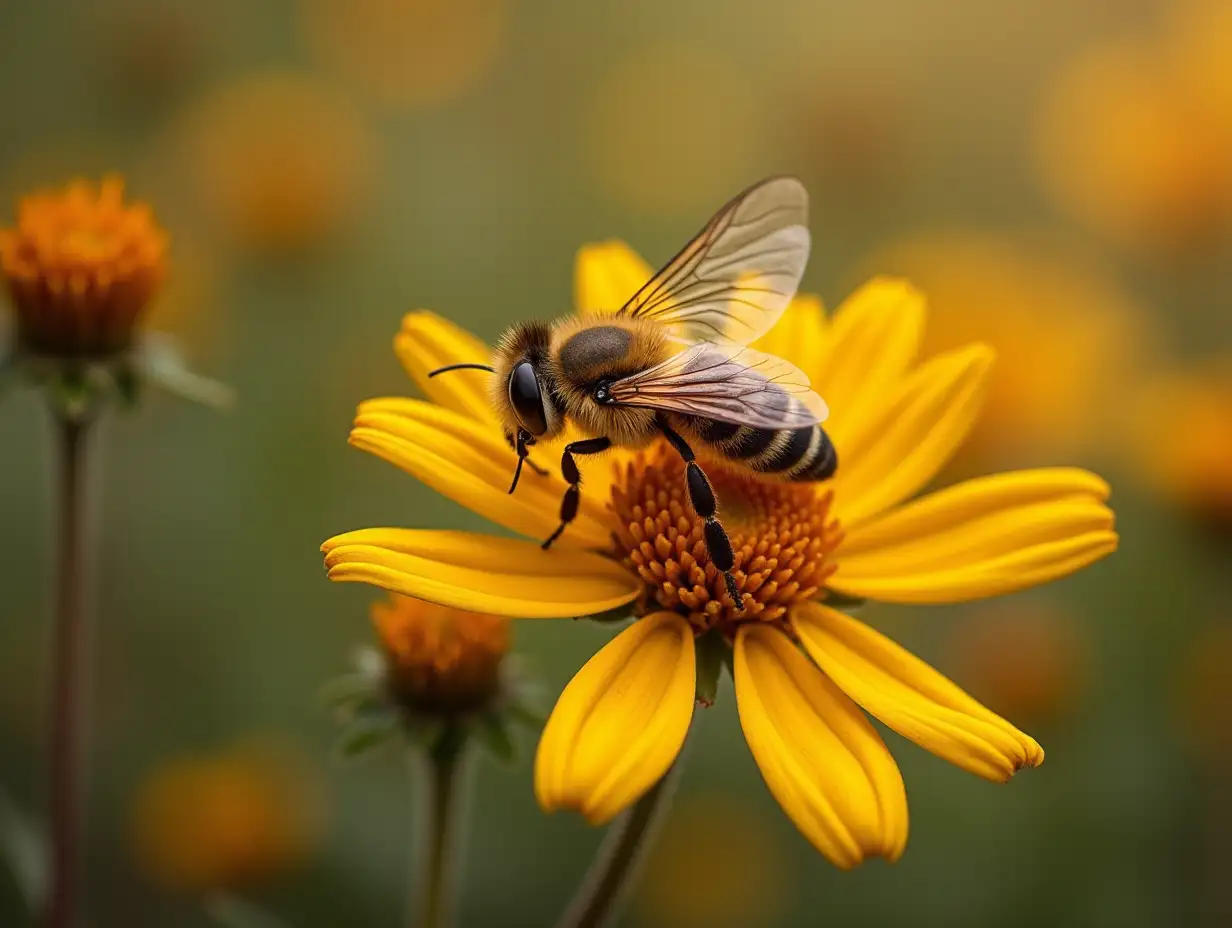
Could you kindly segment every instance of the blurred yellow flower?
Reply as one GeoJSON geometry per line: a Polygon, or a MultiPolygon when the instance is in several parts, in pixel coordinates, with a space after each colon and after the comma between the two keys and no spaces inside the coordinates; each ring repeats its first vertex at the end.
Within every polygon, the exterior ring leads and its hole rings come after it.
{"type": "Polygon", "coordinates": [[[422,600],[393,594],[387,602],[374,603],[371,614],[386,662],[388,682],[399,701],[420,711],[462,712],[477,708],[491,700],[500,688],[500,665],[510,646],[509,620],[503,617],[455,609],[422,600]]]}
{"type": "Polygon", "coordinates": [[[619,205],[650,215],[685,213],[707,206],[745,182],[759,160],[770,128],[763,122],[763,110],[738,61],[697,43],[664,43],[638,48],[622,59],[600,80],[587,111],[583,142],[589,163],[603,191],[619,205]]]}
{"type": "Polygon", "coordinates": [[[1139,398],[1134,411],[1129,458],[1139,466],[1150,486],[1165,498],[1215,527],[1232,528],[1232,358],[1226,358],[1148,379],[1141,385],[1139,398]]]}
{"type": "Polygon", "coordinates": [[[322,812],[319,786],[296,756],[264,743],[246,743],[216,753],[170,759],[153,770],[138,789],[133,810],[133,834],[137,858],[146,875],[166,889],[192,893],[242,889],[270,879],[298,865],[314,847],[320,834],[322,812]]]}
{"type": "Polygon", "coordinates": [[[999,711],[1034,724],[1054,723],[1074,710],[1086,682],[1088,652],[1078,619],[1057,603],[1038,599],[1030,601],[996,602],[981,605],[955,622],[948,635],[947,656],[950,664],[968,685],[971,693],[999,711]]]}
{"type": "Polygon", "coordinates": [[[299,0],[300,29],[308,48],[324,62],[377,102],[396,109],[409,109],[435,106],[455,100],[475,88],[491,71],[505,44],[508,18],[505,0],[299,0]]]}
{"type": "Polygon", "coordinates": [[[1101,233],[1130,245],[1172,249],[1204,244],[1225,231],[1232,214],[1232,121],[1228,114],[1230,72],[1227,4],[1221,0],[1173,4],[1173,29],[1166,20],[1158,34],[1131,40],[1119,39],[1092,46],[1059,73],[1041,105],[1036,132],[1037,163],[1045,186],[1060,206],[1101,233]]]}
{"type": "Polygon", "coordinates": [[[682,796],[676,801],[648,855],[636,901],[643,925],[667,928],[742,928],[775,923],[775,915],[782,910],[786,863],[775,835],[754,808],[737,793],[704,792],[682,796]],[[714,848],[735,848],[737,852],[707,853],[714,848]]]}
{"type": "Polygon", "coordinates": [[[880,247],[865,263],[911,279],[929,295],[929,326],[924,338],[925,351],[948,351],[977,338],[990,344],[997,354],[997,375],[989,384],[986,408],[957,457],[955,470],[971,473],[1012,459],[1043,463],[1061,454],[1088,454],[1114,443],[1119,430],[1117,411],[1126,391],[1139,374],[1137,360],[1143,349],[1143,314],[1114,282],[1074,256],[1062,254],[1058,248],[972,231],[938,229],[880,247]]]}
{"type": "MultiPolygon", "coordinates": [[[[1038,744],[906,651],[855,618],[815,600],[831,595],[908,603],[958,602],[1009,593],[1066,576],[1116,549],[1106,482],[1085,470],[1059,468],[1014,472],[973,480],[911,501],[959,447],[977,419],[993,353],[978,343],[916,362],[926,314],[921,295],[902,281],[876,278],[827,317],[816,298],[799,298],[758,346],[802,367],[834,410],[827,424],[841,461],[836,477],[821,486],[775,483],[716,469],[713,474],[736,555],[735,576],[745,607],[737,612],[702,542],[701,520],[687,507],[678,461],[659,446],[587,460],[581,510],[556,549],[542,551],[538,542],[553,532],[565,483],[557,471],[525,475],[516,495],[507,491],[516,456],[505,442],[489,401],[487,374],[468,370],[430,379],[426,372],[444,364],[489,362],[492,350],[474,336],[425,311],[406,316],[394,348],[429,401],[386,397],[361,404],[350,442],[395,464],[455,500],[531,541],[444,530],[376,528],[336,536],[322,545],[331,580],[366,582],[457,608],[521,617],[578,617],[637,603],[638,619],[592,658],[566,687],[544,731],[536,759],[535,786],[542,807],[579,809],[592,823],[604,823],[648,791],[675,762],[693,715],[697,676],[696,636],[714,630],[731,644],[737,702],[746,739],[774,796],[809,840],[838,866],[852,867],[871,855],[897,859],[907,838],[906,796],[897,766],[860,706],[891,728],[962,768],[998,782],[1044,759],[1038,744]]],[[[629,298],[628,281],[649,277],[649,268],[626,246],[608,243],[581,250],[577,273],[581,312],[609,311],[629,298]]]]}
{"type": "Polygon", "coordinates": [[[138,322],[165,277],[168,238],[146,204],[124,202],[124,182],[118,177],[107,177],[97,186],[78,179],[63,189],[32,194],[19,200],[15,226],[0,229],[0,267],[11,298],[19,346],[32,353],[56,357],[99,358],[121,352],[132,344],[138,322]]]}
{"type": "Polygon", "coordinates": [[[189,114],[182,141],[189,177],[203,207],[212,212],[228,234],[244,246],[268,250],[297,250],[318,244],[343,228],[362,207],[371,189],[377,154],[375,138],[357,110],[328,86],[306,76],[277,72],[245,77],[214,92],[189,114]]]}

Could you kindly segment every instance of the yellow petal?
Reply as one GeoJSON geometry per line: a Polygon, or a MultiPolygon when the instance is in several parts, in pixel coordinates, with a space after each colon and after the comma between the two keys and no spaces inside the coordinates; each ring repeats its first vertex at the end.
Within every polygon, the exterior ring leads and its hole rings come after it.
{"type": "Polygon", "coordinates": [[[694,637],[688,622],[674,613],[661,612],[644,617],[626,629],[589,660],[563,691],[544,729],[535,760],[535,792],[545,812],[563,808],[579,811],[593,824],[603,824],[643,795],[668,771],[682,747],[692,719],[696,686],[694,637]]]}
{"type": "Polygon", "coordinates": [[[821,300],[814,295],[800,295],[793,299],[775,326],[752,345],[756,350],[782,358],[794,364],[808,376],[815,390],[824,377],[829,341],[827,322],[821,300]]]}
{"type": "Polygon", "coordinates": [[[906,845],[908,822],[905,788],[898,768],[876,731],[856,706],[794,647],[781,631],[757,623],[741,626],[736,639],[734,661],[735,683],[739,715],[746,738],[771,792],[795,824],[817,849],[838,866],[847,869],[874,855],[897,861],[906,845]]]}
{"type": "Polygon", "coordinates": [[[888,601],[927,603],[956,602],[1002,594],[1058,579],[1089,564],[1117,548],[1114,514],[1103,502],[1108,492],[1106,482],[1080,469],[1056,468],[1014,472],[970,481],[939,491],[884,515],[851,531],[836,554],[837,570],[826,585],[845,594],[888,601]]]}
{"type": "MultiPolygon", "coordinates": [[[[508,494],[517,458],[494,424],[482,422],[426,402],[410,399],[387,398],[367,401],[360,406],[349,443],[397,465],[437,491],[498,524],[541,541],[559,525],[559,508],[567,485],[554,469],[544,476],[525,466],[515,494],[508,494]]],[[[584,483],[578,516],[557,543],[563,546],[606,547],[610,540],[610,515],[607,510],[608,487],[601,479],[584,483]]],[[[597,465],[594,460],[582,460],[579,465],[585,479],[597,465]]],[[[535,449],[531,457],[545,463],[535,449]]]]}
{"type": "Polygon", "coordinates": [[[979,416],[994,355],[988,346],[974,345],[933,358],[904,380],[876,408],[868,409],[863,420],[843,430],[829,429],[838,450],[840,468],[834,480],[836,513],[849,528],[914,494],[934,477],[965,439],[979,416]]]}
{"type": "Polygon", "coordinates": [[[866,410],[881,395],[894,386],[916,357],[924,325],[925,305],[922,295],[906,281],[878,276],[866,284],[841,303],[831,323],[825,367],[812,386],[827,402],[831,411],[827,427],[840,433],[851,424],[862,421],[866,410]]]}
{"type": "Polygon", "coordinates": [[[577,550],[542,551],[536,543],[454,531],[373,528],[334,536],[321,546],[330,580],[368,583],[398,593],[457,608],[512,617],[576,617],[599,613],[631,602],[641,590],[641,581],[610,558],[577,550]]]}
{"type": "Polygon", "coordinates": [[[489,395],[492,375],[484,371],[464,370],[443,373],[434,378],[428,378],[429,372],[443,366],[460,363],[491,364],[492,349],[467,331],[431,312],[417,311],[406,315],[394,342],[395,352],[410,376],[429,399],[442,406],[486,422],[496,422],[489,395]]]}
{"type": "Polygon", "coordinates": [[[806,603],[792,607],[791,623],[811,657],[844,692],[887,726],[935,754],[975,774],[1002,783],[1024,766],[1040,766],[1045,756],[1037,742],[970,697],[947,678],[897,644],[857,620],[820,604],[806,603]]]}
{"type": "Polygon", "coordinates": [[[576,310],[579,314],[594,313],[610,313],[620,309],[655,272],[635,251],[622,241],[613,240],[585,245],[577,252],[574,281],[576,310]]]}

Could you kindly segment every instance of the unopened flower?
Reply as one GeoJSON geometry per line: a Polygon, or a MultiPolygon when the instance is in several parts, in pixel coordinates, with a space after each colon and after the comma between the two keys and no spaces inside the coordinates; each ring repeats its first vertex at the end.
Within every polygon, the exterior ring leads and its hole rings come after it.
{"type": "Polygon", "coordinates": [[[125,203],[123,180],[110,176],[96,186],[79,179],[62,190],[40,192],[20,199],[15,226],[0,230],[0,265],[11,300],[18,346],[27,352],[58,358],[105,358],[123,351],[133,343],[139,321],[165,277],[168,238],[145,203],[125,203]]]}
{"type": "Polygon", "coordinates": [[[506,757],[513,751],[512,725],[538,721],[529,705],[529,692],[508,655],[511,638],[508,618],[445,606],[395,593],[386,601],[374,603],[370,611],[378,645],[376,650],[361,652],[358,671],[331,684],[327,695],[346,727],[339,747],[345,756],[357,755],[382,744],[399,733],[430,748],[445,738],[456,743],[463,737],[476,736],[499,756],[506,757]]]}
{"type": "MultiPolygon", "coordinates": [[[[874,855],[897,859],[908,837],[905,789],[896,763],[861,708],[904,736],[973,773],[997,782],[1044,760],[1041,746],[895,643],[842,610],[844,601],[864,598],[903,603],[960,602],[1008,593],[1063,577],[1103,557],[1118,545],[1104,480],[1074,467],[1018,471],[972,480],[916,498],[960,446],[977,419],[994,353],[978,343],[917,362],[925,315],[921,295],[900,280],[877,279],[858,291],[831,317],[815,298],[799,298],[757,347],[801,367],[833,410],[827,425],[842,464],[832,480],[814,485],[773,482],[716,468],[713,477],[735,554],[734,576],[745,608],[733,609],[722,575],[708,559],[700,520],[687,504],[679,462],[658,446],[587,459],[580,511],[556,549],[542,551],[539,542],[554,530],[565,483],[557,471],[525,475],[516,495],[507,490],[516,455],[505,443],[489,402],[487,374],[462,370],[445,379],[426,376],[439,365],[488,362],[491,350],[468,333],[427,312],[407,316],[395,350],[430,401],[386,397],[361,404],[350,442],[395,463],[446,495],[531,541],[452,531],[368,529],[337,536],[323,545],[331,580],[366,582],[447,605],[519,617],[580,617],[626,608],[638,617],[585,665],[563,692],[546,726],[536,758],[535,789],[544,809],[578,809],[593,823],[606,822],[651,789],[674,763],[690,726],[699,683],[718,652],[731,662],[742,729],[764,777],[783,809],[817,848],[844,869],[874,855]]],[[[626,247],[610,243],[582,250],[577,290],[582,313],[620,307],[650,269],[626,247]]]]}

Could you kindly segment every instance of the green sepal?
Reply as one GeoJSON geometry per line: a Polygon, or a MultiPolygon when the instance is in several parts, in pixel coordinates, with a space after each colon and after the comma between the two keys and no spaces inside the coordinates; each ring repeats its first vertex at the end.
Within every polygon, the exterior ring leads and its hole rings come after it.
{"type": "Polygon", "coordinates": [[[475,717],[469,726],[470,732],[483,747],[498,760],[504,763],[512,763],[517,757],[517,748],[510,729],[510,720],[498,711],[487,711],[475,717]]]}
{"type": "Polygon", "coordinates": [[[725,662],[725,655],[730,654],[731,650],[721,632],[717,628],[713,628],[696,640],[696,701],[706,707],[713,705],[717,696],[720,675],[725,662]]]}
{"type": "Polygon", "coordinates": [[[847,612],[853,611],[859,609],[867,603],[867,598],[853,597],[832,591],[827,591],[824,599],[821,601],[823,605],[839,610],[847,612]]]}
{"type": "Polygon", "coordinates": [[[585,619],[603,624],[613,624],[632,620],[634,617],[628,605],[624,605],[609,610],[584,617],[585,619]]]}
{"type": "Polygon", "coordinates": [[[321,690],[319,698],[326,709],[344,718],[348,718],[367,704],[382,699],[382,683],[365,672],[360,671],[339,677],[326,683],[321,690]]]}
{"type": "Polygon", "coordinates": [[[151,332],[144,335],[133,354],[132,364],[137,378],[159,388],[172,395],[189,401],[216,408],[228,408],[234,403],[234,392],[230,387],[220,382],[202,376],[190,370],[175,339],[164,333],[151,332]]]}
{"type": "Polygon", "coordinates": [[[227,928],[288,928],[288,923],[266,911],[248,900],[227,892],[216,892],[208,894],[202,901],[205,911],[214,922],[227,928]]]}
{"type": "Polygon", "coordinates": [[[41,909],[46,898],[49,880],[46,865],[46,838],[42,832],[12,801],[5,793],[0,792],[0,863],[4,864],[9,872],[13,883],[30,912],[35,913],[41,909]]]}
{"type": "Polygon", "coordinates": [[[344,761],[354,761],[367,756],[386,746],[400,734],[401,729],[396,711],[388,705],[377,703],[355,712],[335,744],[334,757],[344,761]]]}

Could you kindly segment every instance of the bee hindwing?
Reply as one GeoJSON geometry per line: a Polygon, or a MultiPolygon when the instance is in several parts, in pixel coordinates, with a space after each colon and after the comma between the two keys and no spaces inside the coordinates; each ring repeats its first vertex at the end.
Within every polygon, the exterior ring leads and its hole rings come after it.
{"type": "Polygon", "coordinates": [[[615,404],[655,409],[763,429],[792,429],[803,428],[823,422],[828,414],[826,403],[811,389],[807,376],[798,368],[780,358],[740,346],[703,343],[693,346],[650,368],[623,378],[610,386],[610,397],[615,404]]]}

